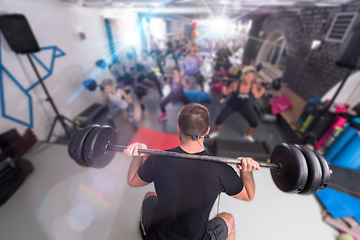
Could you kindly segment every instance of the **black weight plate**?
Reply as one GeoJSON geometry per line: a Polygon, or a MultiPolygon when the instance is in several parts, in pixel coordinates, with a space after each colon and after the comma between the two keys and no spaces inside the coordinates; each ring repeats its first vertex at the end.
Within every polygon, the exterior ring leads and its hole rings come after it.
{"type": "Polygon", "coordinates": [[[320,186],[322,182],[322,169],[319,161],[318,158],[314,152],[307,147],[303,145],[293,145],[296,147],[300,150],[301,150],[305,157],[307,163],[308,169],[308,179],[304,188],[299,194],[307,195],[315,193],[320,186]]]}
{"type": "Polygon", "coordinates": [[[72,157],[79,165],[87,167],[87,166],[84,161],[83,152],[83,148],[84,142],[88,134],[94,129],[100,126],[96,125],[91,125],[79,130],[75,133],[74,133],[70,139],[68,146],[68,150],[70,157],[72,157]]]}
{"type": "Polygon", "coordinates": [[[80,132],[80,130],[77,130],[71,137],[68,144],[68,152],[71,158],[74,159],[75,159],[75,153],[76,149],[74,145],[75,145],[76,140],[77,136],[80,132]]]}
{"type": "Polygon", "coordinates": [[[106,147],[108,144],[115,145],[117,144],[117,135],[115,131],[111,127],[105,126],[96,129],[89,134],[83,148],[85,164],[87,164],[89,167],[100,168],[104,167],[109,164],[115,155],[116,151],[112,150],[107,150],[106,147]]]}
{"type": "Polygon", "coordinates": [[[285,192],[289,192],[298,193],[302,191],[307,181],[308,174],[306,161],[304,156],[300,150],[295,147],[285,143],[276,146],[271,155],[270,160],[271,163],[277,163],[281,165],[281,169],[271,169],[271,174],[275,184],[281,190],[285,192]]]}
{"type": "Polygon", "coordinates": [[[315,151],[316,156],[317,156],[321,166],[322,170],[322,181],[320,186],[318,190],[324,189],[329,183],[331,175],[330,169],[327,161],[326,160],[320,153],[316,152],[315,151]]]}

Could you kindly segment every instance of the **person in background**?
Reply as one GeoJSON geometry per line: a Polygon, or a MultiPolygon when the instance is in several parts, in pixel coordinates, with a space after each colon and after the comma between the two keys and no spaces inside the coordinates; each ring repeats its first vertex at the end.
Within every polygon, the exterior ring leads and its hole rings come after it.
{"type": "Polygon", "coordinates": [[[217,57],[216,61],[215,70],[218,71],[219,71],[222,66],[226,72],[228,71],[231,66],[231,64],[229,58],[232,54],[229,48],[224,40],[220,40],[219,43],[219,47],[216,53],[216,57],[217,57]]]}
{"type": "Polygon", "coordinates": [[[159,46],[158,42],[152,37],[154,36],[150,36],[151,45],[151,49],[150,52],[151,56],[153,56],[156,60],[157,65],[162,76],[164,77],[164,71],[162,65],[162,53],[159,46]]]}
{"type": "Polygon", "coordinates": [[[203,90],[204,92],[204,78],[201,74],[200,72],[200,68],[202,64],[202,60],[197,54],[199,50],[197,46],[193,44],[189,49],[190,51],[188,55],[184,58],[183,63],[184,73],[189,79],[194,78],[195,78],[196,83],[200,86],[202,92],[203,90]]]}
{"type": "Polygon", "coordinates": [[[251,106],[251,102],[253,101],[253,98],[258,99],[264,94],[265,90],[262,86],[261,83],[255,82],[255,78],[256,70],[253,66],[248,66],[243,69],[241,79],[234,81],[230,85],[224,84],[222,88],[222,94],[226,96],[231,95],[227,102],[225,106],[217,118],[215,124],[215,129],[213,133],[208,137],[212,138],[216,138],[218,136],[222,123],[229,117],[236,112],[240,113],[247,121],[249,125],[245,134],[243,138],[251,142],[256,141],[252,138],[251,133],[257,128],[257,121],[254,113],[251,106]]]}
{"type": "Polygon", "coordinates": [[[191,103],[184,92],[184,87],[188,89],[189,87],[188,83],[187,82],[187,77],[181,77],[179,68],[175,67],[173,67],[172,72],[172,76],[169,80],[169,82],[171,89],[170,93],[162,100],[160,104],[160,108],[162,112],[162,115],[157,119],[160,121],[167,119],[167,115],[165,106],[171,102],[181,101],[184,105],[191,103]]]}
{"type": "Polygon", "coordinates": [[[144,66],[144,77],[155,83],[157,87],[160,97],[163,97],[162,89],[158,78],[157,77],[153,68],[153,60],[149,55],[147,50],[143,50],[141,55],[141,59],[137,62],[140,64],[144,66]]]}
{"type": "MultiPolygon", "coordinates": [[[[227,71],[227,73],[224,71],[222,72],[227,74],[224,76],[223,77],[224,80],[235,79],[240,79],[241,75],[241,65],[237,65],[232,67],[227,71]]],[[[227,97],[226,95],[222,95],[222,99],[221,97],[220,102],[221,103],[225,102],[227,97]]],[[[232,82],[228,81],[227,82],[223,82],[223,84],[226,84],[228,85],[232,82]]]]}
{"type": "Polygon", "coordinates": [[[113,77],[116,81],[117,83],[121,81],[120,80],[123,70],[123,66],[122,66],[119,61],[111,63],[108,66],[109,70],[113,77]]]}
{"type": "Polygon", "coordinates": [[[104,78],[101,85],[103,89],[102,94],[104,99],[109,101],[110,110],[106,118],[110,126],[117,130],[115,122],[115,118],[121,114],[125,110],[127,111],[128,119],[129,123],[136,129],[137,128],[135,123],[134,116],[134,107],[133,102],[128,90],[124,91],[123,89],[117,88],[113,80],[109,78],[104,78]]]}
{"type": "Polygon", "coordinates": [[[177,49],[175,48],[175,44],[171,37],[169,36],[167,36],[166,39],[166,45],[167,51],[166,49],[165,57],[171,54],[175,62],[175,65],[178,66],[179,66],[177,57],[176,56],[176,51],[177,49]]]}
{"type": "Polygon", "coordinates": [[[171,53],[173,53],[174,49],[174,45],[172,40],[170,36],[167,36],[166,39],[166,54],[164,55],[167,55],[171,53]]]}
{"type": "Polygon", "coordinates": [[[181,56],[185,56],[186,54],[187,49],[189,44],[189,42],[186,36],[185,35],[181,37],[180,44],[180,48],[178,52],[178,55],[181,56]]]}
{"type": "Polygon", "coordinates": [[[117,85],[118,83],[118,87],[123,88],[129,89],[129,86],[134,86],[134,82],[135,80],[133,75],[131,71],[129,66],[122,65],[121,68],[117,69],[119,70],[118,73],[119,75],[117,85]]]}

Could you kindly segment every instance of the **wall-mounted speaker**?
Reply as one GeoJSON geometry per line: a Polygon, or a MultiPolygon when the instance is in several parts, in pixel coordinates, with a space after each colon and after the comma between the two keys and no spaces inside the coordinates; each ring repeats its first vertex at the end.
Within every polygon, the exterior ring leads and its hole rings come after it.
{"type": "Polygon", "coordinates": [[[40,51],[39,46],[33,34],[29,24],[27,20],[24,15],[16,14],[9,15],[0,15],[0,29],[12,50],[17,53],[22,54],[32,53],[40,51]]]}

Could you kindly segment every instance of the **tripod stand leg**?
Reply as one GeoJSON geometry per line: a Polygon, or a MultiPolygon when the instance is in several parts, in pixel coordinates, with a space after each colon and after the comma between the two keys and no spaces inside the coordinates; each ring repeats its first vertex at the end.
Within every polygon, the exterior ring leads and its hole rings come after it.
{"type": "Polygon", "coordinates": [[[52,135],[57,119],[58,121],[57,117],[55,117],[51,126],[51,128],[48,135],[47,140],[48,144],[50,141],[50,139],[52,135]]]}
{"type": "Polygon", "coordinates": [[[64,117],[59,115],[58,117],[57,115],[57,117],[61,124],[64,130],[65,131],[68,138],[69,140],[71,137],[71,136],[69,132],[68,126],[66,125],[64,121],[64,117]]]}
{"type": "Polygon", "coordinates": [[[72,124],[74,124],[76,123],[72,120],[64,116],[62,116],[62,118],[72,124]]]}
{"type": "Polygon", "coordinates": [[[56,115],[52,124],[51,129],[48,136],[47,141],[48,142],[49,142],[57,120],[59,120],[63,128],[67,135],[67,136],[69,140],[71,136],[64,121],[64,117],[62,116],[60,116],[59,112],[48,91],[38,71],[37,70],[33,61],[29,54],[27,54],[27,57],[38,78],[39,82],[41,85],[47,97],[47,99],[46,99],[51,105],[56,115]]]}

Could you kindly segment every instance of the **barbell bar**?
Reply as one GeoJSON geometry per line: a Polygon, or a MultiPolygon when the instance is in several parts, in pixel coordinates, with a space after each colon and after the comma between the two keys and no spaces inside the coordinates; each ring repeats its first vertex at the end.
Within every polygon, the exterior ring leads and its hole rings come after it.
{"type": "MultiPolygon", "coordinates": [[[[275,184],[279,189],[285,192],[304,194],[311,194],[318,190],[325,188],[330,180],[330,171],[329,166],[324,158],[319,154],[302,145],[294,145],[284,143],[275,147],[270,157],[270,162],[259,162],[259,166],[270,168],[271,174],[275,184]]],[[[68,148],[69,154],[79,165],[86,167],[102,168],[109,164],[114,157],[116,152],[121,152],[128,147],[116,145],[118,138],[116,132],[111,127],[107,126],[92,125],[79,130],[73,134],[69,142],[68,148]]],[[[139,148],[138,152],[144,154],[158,155],[183,158],[197,160],[217,162],[232,164],[241,164],[241,159],[228,158],[215,156],[189,154],[149,149],[143,149],[139,148]]]]}
{"type": "MultiPolygon", "coordinates": [[[[184,158],[196,160],[210,161],[215,162],[221,162],[231,164],[242,164],[242,160],[238,159],[222,157],[206,155],[199,155],[182,153],[167,151],[148,149],[143,149],[139,148],[137,152],[144,154],[149,154],[166,156],[184,158]]],[[[281,169],[281,164],[279,163],[275,163],[259,162],[260,167],[268,167],[274,169],[281,169]]],[[[105,147],[105,149],[110,150],[121,152],[127,148],[126,146],[112,145],[110,144],[105,147]]]]}

